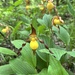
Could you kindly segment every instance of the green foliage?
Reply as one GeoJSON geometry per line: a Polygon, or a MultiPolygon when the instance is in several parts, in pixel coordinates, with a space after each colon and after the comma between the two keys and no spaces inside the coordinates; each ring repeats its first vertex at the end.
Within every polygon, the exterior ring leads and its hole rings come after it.
{"type": "Polygon", "coordinates": [[[10,61],[10,65],[13,70],[16,74],[25,74],[25,75],[37,73],[36,72],[35,68],[34,68],[29,64],[28,63],[23,61],[20,59],[17,59],[10,61]]]}
{"type": "MultiPolygon", "coordinates": [[[[48,11],[46,6],[47,6],[48,1],[38,0],[28,0],[28,3],[27,0],[1,0],[0,3],[1,8],[0,9],[0,66],[0,75],[69,75],[74,74],[75,66],[75,45],[74,41],[75,39],[75,21],[74,16],[75,18],[75,12],[74,7],[75,1],[72,0],[72,1],[68,0],[66,1],[62,1],[56,0],[56,4],[57,2],[59,6],[54,7],[51,11],[48,11]],[[36,40],[39,45],[38,49],[34,50],[32,50],[30,46],[30,41],[31,43],[32,39],[31,35],[36,35],[36,36],[32,38],[36,40]],[[62,21],[62,18],[65,22],[65,24],[53,24],[54,20],[53,21],[54,16],[57,16],[60,21],[62,21]],[[3,29],[7,26],[8,26],[10,30],[9,30],[5,33],[2,32],[2,28],[3,29]],[[27,10],[26,7],[26,6],[28,6],[27,10]],[[45,9],[42,9],[43,7],[45,9]],[[31,26],[32,24],[33,28],[31,26]],[[71,14],[72,16],[69,15],[71,14]],[[73,1],[73,3],[71,2],[73,1]],[[67,2],[67,6],[66,4],[67,2]],[[58,11],[57,9],[58,7],[58,11]],[[69,10],[69,14],[68,12],[69,10]],[[42,5],[42,8],[41,7],[42,5]],[[65,10],[66,9],[68,10],[65,10]]],[[[55,5],[55,1],[53,1],[54,6],[55,5]]],[[[57,22],[59,22],[58,20],[57,22]]]]}
{"type": "Polygon", "coordinates": [[[59,38],[67,45],[69,45],[70,41],[70,36],[66,29],[60,26],[59,29],[55,27],[52,29],[56,32],[55,33],[58,37],[59,38]]]}
{"type": "Polygon", "coordinates": [[[17,33],[19,28],[20,28],[22,22],[21,21],[19,22],[18,23],[15,27],[14,30],[13,30],[11,35],[14,36],[16,36],[16,32],[17,33]]]}
{"type": "Polygon", "coordinates": [[[25,43],[23,40],[13,40],[15,41],[11,41],[11,42],[15,47],[19,49],[20,47],[21,49],[22,44],[25,43]]]}
{"type": "Polygon", "coordinates": [[[70,14],[74,17],[75,17],[75,11],[69,0],[67,0],[68,6],[68,10],[70,14]]]}
{"type": "Polygon", "coordinates": [[[66,71],[62,66],[59,61],[57,61],[54,57],[50,56],[50,61],[48,69],[48,72],[50,75],[54,75],[52,74],[56,75],[60,74],[61,75],[69,75],[66,71]],[[53,69],[54,69],[54,70],[53,71],[53,69]]]}
{"type": "Polygon", "coordinates": [[[12,50],[7,48],[1,47],[0,48],[0,53],[8,55],[18,55],[12,50]]]}
{"type": "Polygon", "coordinates": [[[11,69],[10,65],[3,65],[5,66],[1,66],[0,69],[0,74],[5,75],[15,74],[14,73],[12,69],[11,69]]]}
{"type": "Polygon", "coordinates": [[[49,27],[51,26],[51,23],[52,15],[45,14],[43,17],[43,19],[37,19],[37,20],[41,25],[45,25],[49,27]]]}
{"type": "Polygon", "coordinates": [[[36,57],[37,56],[33,55],[33,53],[28,43],[27,43],[25,47],[23,48],[21,52],[22,56],[22,59],[26,61],[32,65],[34,67],[36,67],[36,57]]]}

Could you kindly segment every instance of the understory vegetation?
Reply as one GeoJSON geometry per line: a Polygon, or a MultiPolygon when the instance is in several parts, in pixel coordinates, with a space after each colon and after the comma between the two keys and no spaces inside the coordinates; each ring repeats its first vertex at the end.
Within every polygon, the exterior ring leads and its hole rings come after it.
{"type": "Polygon", "coordinates": [[[0,75],[75,75],[75,9],[74,11],[75,5],[75,1],[73,0],[69,1],[71,0],[0,0],[0,75]]]}

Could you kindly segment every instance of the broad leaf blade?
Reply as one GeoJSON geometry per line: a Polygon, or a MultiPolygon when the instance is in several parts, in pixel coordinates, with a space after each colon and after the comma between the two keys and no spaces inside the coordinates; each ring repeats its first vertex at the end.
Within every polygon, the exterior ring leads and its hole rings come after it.
{"type": "Polygon", "coordinates": [[[16,36],[16,32],[17,33],[19,28],[20,28],[22,21],[19,21],[16,25],[12,32],[11,36],[14,37],[12,36],[16,36]]]}
{"type": "Polygon", "coordinates": [[[47,75],[69,75],[65,69],[63,67],[58,60],[56,60],[51,54],[50,56],[50,60],[49,64],[48,71],[49,74],[47,75]]]}
{"type": "Polygon", "coordinates": [[[37,19],[38,23],[42,25],[45,25],[43,20],[41,19],[37,19]]]}
{"type": "Polygon", "coordinates": [[[37,19],[38,23],[40,23],[42,25],[47,25],[45,26],[49,27],[51,26],[51,22],[52,16],[47,14],[46,13],[43,17],[43,19],[37,19]]]}
{"type": "Polygon", "coordinates": [[[22,59],[26,61],[30,64],[35,67],[36,65],[36,57],[33,53],[33,52],[28,43],[27,43],[25,47],[24,46],[21,52],[22,56],[22,59]]]}
{"type": "Polygon", "coordinates": [[[1,47],[0,48],[0,53],[2,53],[8,55],[18,55],[12,50],[7,48],[1,47]]]}
{"type": "Polygon", "coordinates": [[[60,26],[60,28],[56,30],[55,31],[56,27],[54,30],[57,36],[67,45],[70,43],[70,36],[67,30],[60,26]]]}
{"type": "Polygon", "coordinates": [[[47,14],[46,13],[43,17],[44,24],[49,27],[51,26],[51,22],[52,16],[47,14]]]}
{"type": "Polygon", "coordinates": [[[40,50],[45,49],[45,46],[39,42],[39,47],[37,51],[36,52],[39,57],[46,62],[47,62],[48,54],[42,53],[41,54],[40,50]]]}
{"type": "Polygon", "coordinates": [[[75,51],[69,51],[66,53],[73,57],[75,57],[75,51]]]}
{"type": "Polygon", "coordinates": [[[60,60],[62,56],[66,53],[68,53],[64,50],[55,48],[50,48],[50,49],[55,57],[56,57],[57,60],[60,60]]]}
{"type": "Polygon", "coordinates": [[[11,41],[11,42],[15,47],[19,49],[20,48],[21,48],[23,43],[25,43],[25,41],[21,40],[13,40],[15,41],[11,41]]]}
{"type": "Polygon", "coordinates": [[[11,68],[10,65],[2,65],[4,66],[0,66],[0,75],[8,75],[15,74],[11,68]]]}
{"type": "Polygon", "coordinates": [[[13,71],[17,74],[25,74],[26,75],[31,74],[35,74],[36,72],[35,68],[34,68],[28,63],[20,59],[17,59],[10,61],[10,65],[13,71]]]}
{"type": "Polygon", "coordinates": [[[74,17],[75,17],[75,12],[73,7],[70,2],[70,0],[67,0],[68,6],[68,10],[70,14],[74,17]]]}

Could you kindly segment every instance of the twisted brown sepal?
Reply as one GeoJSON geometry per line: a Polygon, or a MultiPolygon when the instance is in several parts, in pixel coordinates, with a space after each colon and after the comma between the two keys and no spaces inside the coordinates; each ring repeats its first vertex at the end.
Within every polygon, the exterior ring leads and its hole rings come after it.
{"type": "Polygon", "coordinates": [[[31,23],[31,27],[32,31],[30,35],[31,36],[36,36],[36,31],[34,27],[33,27],[31,23]]]}

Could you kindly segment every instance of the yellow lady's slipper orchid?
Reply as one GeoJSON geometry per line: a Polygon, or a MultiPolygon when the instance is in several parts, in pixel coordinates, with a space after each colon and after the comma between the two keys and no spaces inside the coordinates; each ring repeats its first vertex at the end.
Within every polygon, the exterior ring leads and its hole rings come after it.
{"type": "Polygon", "coordinates": [[[10,30],[10,29],[7,25],[6,28],[2,29],[3,34],[4,33],[8,33],[10,30]]]}
{"type": "Polygon", "coordinates": [[[2,29],[2,32],[5,33],[8,31],[6,29],[2,29]]]}
{"type": "Polygon", "coordinates": [[[42,5],[40,5],[39,8],[40,10],[44,10],[44,6],[42,5]]]}
{"type": "Polygon", "coordinates": [[[30,9],[30,6],[28,5],[24,8],[26,8],[26,10],[30,9]]]}
{"type": "Polygon", "coordinates": [[[30,46],[32,50],[36,50],[38,47],[39,46],[38,43],[35,38],[32,38],[30,42],[30,46]]]}
{"type": "Polygon", "coordinates": [[[58,19],[54,19],[54,24],[56,25],[57,23],[57,25],[61,24],[60,20],[58,19]]]}
{"type": "Polygon", "coordinates": [[[64,22],[61,18],[60,16],[54,16],[52,22],[53,25],[60,25],[64,23],[64,22]]]}
{"type": "Polygon", "coordinates": [[[53,3],[49,1],[47,4],[47,8],[50,12],[54,7],[54,4],[53,3]]]}

